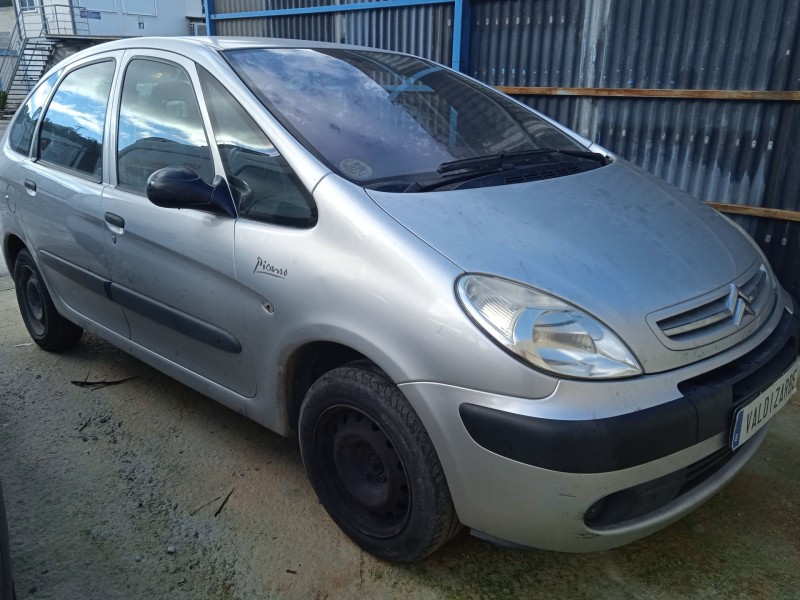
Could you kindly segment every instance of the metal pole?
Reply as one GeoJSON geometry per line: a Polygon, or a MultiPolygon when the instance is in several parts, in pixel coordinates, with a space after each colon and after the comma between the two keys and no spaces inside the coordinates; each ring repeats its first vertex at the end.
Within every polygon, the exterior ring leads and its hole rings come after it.
{"type": "Polygon", "coordinates": [[[468,72],[468,62],[470,46],[471,16],[471,0],[455,0],[454,5],[453,37],[452,64],[453,69],[463,72],[468,72]]]}
{"type": "Polygon", "coordinates": [[[215,0],[204,0],[205,8],[205,19],[208,36],[212,36],[216,34],[215,21],[211,18],[215,13],[215,0]]]}

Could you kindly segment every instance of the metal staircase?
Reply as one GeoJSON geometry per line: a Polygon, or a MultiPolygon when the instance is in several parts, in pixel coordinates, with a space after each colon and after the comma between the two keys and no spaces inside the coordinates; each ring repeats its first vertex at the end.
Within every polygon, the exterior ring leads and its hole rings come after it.
{"type": "Polygon", "coordinates": [[[29,11],[18,15],[14,30],[10,35],[7,44],[4,38],[0,47],[0,89],[7,94],[5,107],[2,111],[2,118],[8,118],[13,114],[47,69],[59,41],[68,38],[79,38],[89,33],[85,8],[73,5],[70,0],[69,4],[31,6],[29,11]]]}
{"type": "Polygon", "coordinates": [[[44,37],[36,37],[32,38],[22,38],[19,44],[13,71],[9,79],[2,77],[4,90],[7,92],[6,105],[2,115],[13,115],[16,110],[44,73],[55,46],[55,41],[44,37]]]}

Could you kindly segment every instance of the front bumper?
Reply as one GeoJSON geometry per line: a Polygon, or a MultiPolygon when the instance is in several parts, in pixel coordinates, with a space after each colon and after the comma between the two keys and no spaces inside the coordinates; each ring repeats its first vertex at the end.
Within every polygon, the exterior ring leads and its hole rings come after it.
{"type": "Polygon", "coordinates": [[[743,355],[724,355],[704,364],[625,382],[561,382],[552,396],[541,400],[523,400],[435,383],[408,383],[400,386],[428,428],[445,471],[458,515],[464,524],[491,537],[523,545],[559,551],[596,551],[623,545],[657,531],[682,517],[726,485],[750,458],[765,437],[766,428],[734,452],[729,449],[732,415],[776,379],[797,357],[800,320],[785,310],[773,331],[743,355]],[[628,411],[600,418],[592,408],[613,394],[616,406],[631,407],[628,411]],[[646,406],[640,400],[644,392],[655,400],[646,406]],[[571,407],[559,415],[558,406],[571,407]]]}

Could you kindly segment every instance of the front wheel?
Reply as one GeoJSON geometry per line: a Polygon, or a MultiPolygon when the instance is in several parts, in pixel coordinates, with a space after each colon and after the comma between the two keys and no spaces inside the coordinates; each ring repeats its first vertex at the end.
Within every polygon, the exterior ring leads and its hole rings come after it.
{"type": "Polygon", "coordinates": [[[407,562],[424,558],[446,543],[460,528],[441,465],[432,443],[418,417],[397,387],[377,370],[357,362],[329,371],[315,383],[306,395],[299,417],[299,434],[302,457],[310,480],[322,504],[333,519],[352,540],[365,550],[383,559],[407,562]]]}
{"type": "Polygon", "coordinates": [[[13,275],[18,303],[23,320],[31,337],[38,345],[46,350],[55,351],[65,349],[77,343],[82,336],[83,330],[60,315],[54,305],[37,266],[27,250],[21,250],[16,258],[13,275]]]}

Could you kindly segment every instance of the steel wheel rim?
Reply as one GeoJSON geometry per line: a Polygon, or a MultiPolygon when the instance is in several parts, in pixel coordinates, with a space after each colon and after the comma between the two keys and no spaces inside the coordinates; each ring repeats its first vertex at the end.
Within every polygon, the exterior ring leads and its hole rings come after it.
{"type": "Polygon", "coordinates": [[[35,334],[40,336],[44,334],[46,327],[46,320],[44,306],[44,302],[38,280],[34,272],[27,266],[23,272],[20,284],[20,287],[23,291],[25,312],[28,317],[28,321],[35,334]]]}
{"type": "Polygon", "coordinates": [[[380,425],[366,413],[350,405],[337,405],[326,409],[318,419],[314,433],[314,453],[324,485],[342,509],[336,513],[351,526],[368,535],[379,538],[388,538],[402,531],[409,519],[411,503],[411,491],[404,464],[393,443],[380,425]]]}

